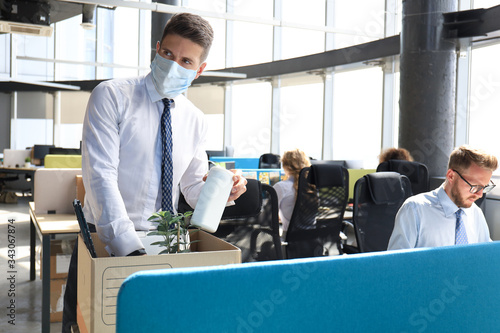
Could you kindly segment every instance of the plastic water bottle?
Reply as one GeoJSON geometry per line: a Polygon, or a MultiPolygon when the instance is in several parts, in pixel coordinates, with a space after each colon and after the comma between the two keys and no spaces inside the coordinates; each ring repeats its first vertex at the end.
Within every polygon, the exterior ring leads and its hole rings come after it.
{"type": "Polygon", "coordinates": [[[215,166],[210,169],[206,180],[191,218],[191,224],[212,233],[216,231],[220,222],[222,215],[230,194],[233,184],[233,173],[219,166],[215,166]]]}

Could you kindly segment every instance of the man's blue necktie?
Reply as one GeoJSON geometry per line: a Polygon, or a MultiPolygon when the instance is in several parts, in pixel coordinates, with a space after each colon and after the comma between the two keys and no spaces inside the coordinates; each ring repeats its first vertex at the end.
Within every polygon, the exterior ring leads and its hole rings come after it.
{"type": "Polygon", "coordinates": [[[456,211],[456,227],[455,244],[468,244],[468,239],[466,231],[464,222],[462,218],[462,216],[464,213],[462,209],[460,209],[456,211]]]}
{"type": "Polygon", "coordinates": [[[173,212],[172,201],[173,164],[172,157],[172,138],[171,115],[170,110],[171,100],[166,98],[162,100],[164,104],[164,110],[161,119],[161,129],[162,151],[162,171],[161,175],[162,191],[162,196],[161,207],[163,211],[168,211],[173,212]]]}

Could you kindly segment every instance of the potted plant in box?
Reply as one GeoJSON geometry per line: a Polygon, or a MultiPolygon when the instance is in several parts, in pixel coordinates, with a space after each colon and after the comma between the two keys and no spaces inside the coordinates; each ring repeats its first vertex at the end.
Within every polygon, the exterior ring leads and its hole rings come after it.
{"type": "MultiPolygon", "coordinates": [[[[158,254],[171,253],[181,253],[190,252],[190,245],[198,241],[190,241],[189,234],[190,216],[191,216],[193,212],[189,211],[183,214],[179,213],[174,215],[169,211],[160,211],[153,214],[148,220],[152,222],[158,222],[158,229],[147,234],[149,235],[160,235],[164,237],[164,241],[158,241],[151,244],[152,245],[158,245],[166,248],[158,254]]],[[[198,229],[193,231],[200,230],[198,229]]]]}

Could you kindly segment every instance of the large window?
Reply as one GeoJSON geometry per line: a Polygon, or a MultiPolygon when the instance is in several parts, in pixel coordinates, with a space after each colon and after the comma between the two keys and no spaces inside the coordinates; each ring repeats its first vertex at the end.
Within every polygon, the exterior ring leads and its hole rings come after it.
{"type": "MultiPolygon", "coordinates": [[[[324,147],[333,147],[333,153],[327,151],[327,155],[339,159],[374,161],[381,148],[382,96],[382,71],[378,68],[367,67],[363,70],[334,73],[333,90],[325,94],[323,81],[320,76],[303,73],[281,76],[282,87],[273,90],[269,81],[235,81],[226,93],[221,86],[202,85],[189,91],[188,96],[205,113],[209,127],[207,148],[214,150],[224,149],[224,144],[233,145],[237,156],[257,157],[268,152],[280,153],[295,148],[303,149],[310,157],[322,158],[324,147]],[[360,130],[368,139],[361,143],[353,139],[360,130]],[[333,134],[333,141],[324,145],[324,130],[329,140],[333,134]],[[333,94],[333,108],[329,103],[325,104],[333,94]],[[325,118],[333,124],[324,124],[325,118]]],[[[236,0],[182,0],[181,5],[204,16],[214,28],[215,37],[207,62],[207,71],[229,67],[247,66],[276,60],[293,58],[323,52],[328,48],[338,48],[384,38],[385,0],[309,0],[281,0],[278,6],[271,0],[240,1],[236,0]]],[[[133,76],[149,72],[151,45],[151,11],[134,8],[134,3],[151,1],[141,0],[111,9],[98,6],[95,17],[96,29],[86,31],[80,26],[81,14],[54,24],[54,35],[50,38],[15,35],[18,78],[40,80],[90,80],[133,76]],[[28,59],[33,57],[50,59],[46,61],[28,59]]],[[[0,76],[10,76],[10,36],[0,35],[0,46],[5,45],[5,52],[0,59],[0,76]]],[[[66,138],[65,144],[72,145],[78,142],[79,125],[72,122],[63,124],[59,130],[66,138]]],[[[400,18],[401,0],[391,0],[387,12],[400,18]]],[[[52,137],[52,132],[46,132],[45,141],[52,137]]],[[[46,107],[50,119],[54,109],[46,107]]]]}
{"type": "MultiPolygon", "coordinates": [[[[17,57],[53,58],[54,41],[54,37],[44,37],[20,35],[14,35],[12,37],[17,45],[16,54],[17,57]]],[[[17,59],[17,78],[25,80],[53,80],[53,64],[44,62],[21,59],[17,59]]]]}
{"type": "MultiPolygon", "coordinates": [[[[97,24],[96,28],[97,38],[96,61],[100,63],[112,64],[114,59],[113,36],[112,32],[114,25],[114,12],[110,10],[102,8],[97,8],[97,24]]],[[[113,77],[113,68],[109,67],[97,67],[97,79],[105,79],[113,77]]]]}
{"type": "Polygon", "coordinates": [[[500,157],[500,147],[497,142],[500,142],[500,132],[493,129],[496,125],[500,123],[500,66],[498,66],[498,59],[500,55],[500,44],[493,45],[472,50],[471,63],[470,90],[469,103],[469,143],[474,146],[480,147],[500,157]]]}
{"type": "Polygon", "coordinates": [[[313,83],[309,84],[288,86],[281,88],[281,101],[282,107],[280,111],[280,155],[289,150],[297,148],[302,150],[309,156],[318,159],[322,159],[322,147],[323,105],[323,83],[313,83]]]}
{"type": "Polygon", "coordinates": [[[288,0],[282,2],[282,20],[285,26],[282,30],[282,58],[284,59],[322,52],[325,50],[325,33],[322,31],[315,31],[309,28],[317,28],[322,29],[325,25],[325,0],[310,0],[306,2],[299,0],[288,0]],[[290,27],[286,27],[287,23],[294,25],[301,25],[305,28],[290,27]]]}
{"type": "Polygon", "coordinates": [[[273,30],[271,25],[267,25],[242,22],[235,22],[234,27],[233,40],[231,44],[233,52],[233,63],[231,67],[235,67],[260,63],[268,62],[272,61],[273,51],[273,30]]]}
{"type": "Polygon", "coordinates": [[[472,7],[477,8],[487,8],[495,6],[499,4],[499,1],[497,0],[473,0],[474,6],[472,7]]]}
{"type": "MultiPolygon", "coordinates": [[[[225,54],[226,50],[225,46],[226,36],[226,20],[209,17],[205,17],[212,27],[214,31],[214,40],[208,57],[206,70],[220,69],[226,67],[226,58],[225,54]]],[[[226,10],[226,0],[214,0],[210,1],[200,0],[183,0],[182,5],[193,9],[217,13],[224,13],[226,10]]]]}
{"type": "Polygon", "coordinates": [[[10,76],[10,60],[9,62],[10,56],[10,35],[4,34],[0,36],[0,49],[4,49],[4,53],[0,51],[0,77],[6,77],[10,76]]]}
{"type": "Polygon", "coordinates": [[[334,84],[334,94],[333,155],[335,160],[355,160],[365,168],[373,168],[377,166],[377,157],[380,153],[381,146],[382,108],[382,70],[378,67],[346,72],[335,75],[334,84]]]}
{"type": "MultiPolygon", "coordinates": [[[[65,61],[78,62],[95,62],[95,29],[91,30],[85,30],[80,25],[82,19],[81,14],[72,18],[56,23],[55,27],[56,43],[56,59],[65,61]]],[[[57,63],[55,72],[56,74],[56,80],[70,80],[95,79],[95,67],[91,65],[72,64],[66,63],[57,63]]]]}
{"type": "MultiPolygon", "coordinates": [[[[233,60],[232,67],[242,66],[272,61],[273,41],[273,26],[268,24],[253,23],[238,21],[233,21],[233,36],[232,40],[228,42],[233,55],[233,60]]],[[[228,8],[236,15],[258,20],[263,19],[271,20],[273,17],[273,1],[265,0],[251,1],[233,1],[233,8],[228,8]]]]}
{"type": "Polygon", "coordinates": [[[135,9],[125,8],[116,8],[114,15],[114,22],[115,24],[112,31],[112,39],[113,59],[112,63],[120,65],[130,66],[133,68],[116,68],[114,71],[114,77],[126,77],[138,75],[138,71],[135,67],[139,66],[139,41],[138,43],[139,38],[138,34],[139,30],[139,11],[135,9]]]}
{"type": "Polygon", "coordinates": [[[360,0],[350,1],[336,0],[334,6],[334,26],[339,32],[335,34],[335,48],[341,48],[376,40],[384,37],[385,15],[385,0],[360,0]]]}
{"type": "Polygon", "coordinates": [[[236,84],[232,87],[232,123],[230,124],[232,131],[232,140],[235,151],[234,152],[235,156],[248,157],[259,157],[261,154],[270,152],[271,132],[271,85],[266,82],[258,82],[260,83],[236,84]]]}

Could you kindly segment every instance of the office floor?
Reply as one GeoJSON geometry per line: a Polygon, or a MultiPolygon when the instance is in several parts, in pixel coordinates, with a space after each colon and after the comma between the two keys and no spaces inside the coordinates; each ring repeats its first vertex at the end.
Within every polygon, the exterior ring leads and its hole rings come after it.
{"type": "MultiPolygon", "coordinates": [[[[0,332],[7,332],[20,333],[41,331],[41,312],[42,282],[39,276],[39,257],[40,241],[37,237],[37,251],[36,280],[29,281],[29,242],[30,232],[28,202],[32,201],[32,197],[19,197],[17,204],[8,204],[0,203],[0,309],[0,332]],[[15,236],[15,248],[15,266],[13,272],[9,266],[9,231],[15,236]],[[15,313],[13,317],[15,326],[8,322],[12,319],[7,315],[13,312],[8,309],[13,299],[15,303],[15,313]],[[14,220],[14,228],[9,227],[9,220],[14,220]],[[15,279],[9,280],[13,275],[15,279]]],[[[51,332],[61,332],[61,322],[51,324],[51,332]]]]}

